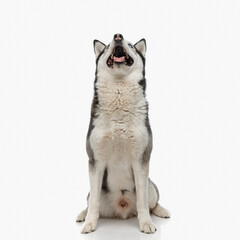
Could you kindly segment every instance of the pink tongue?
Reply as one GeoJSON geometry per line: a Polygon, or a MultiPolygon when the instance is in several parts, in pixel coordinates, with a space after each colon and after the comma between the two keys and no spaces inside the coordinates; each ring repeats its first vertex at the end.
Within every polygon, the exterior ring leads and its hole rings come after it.
{"type": "Polygon", "coordinates": [[[114,55],[114,61],[117,62],[122,62],[126,59],[125,58],[124,56],[120,57],[115,57],[114,55]]]}

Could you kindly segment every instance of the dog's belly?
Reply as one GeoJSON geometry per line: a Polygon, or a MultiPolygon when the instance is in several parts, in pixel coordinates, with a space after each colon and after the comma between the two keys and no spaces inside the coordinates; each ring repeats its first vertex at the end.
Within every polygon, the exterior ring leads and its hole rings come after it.
{"type": "Polygon", "coordinates": [[[120,157],[116,162],[116,159],[108,161],[107,164],[107,174],[108,172],[107,181],[108,187],[110,191],[115,192],[116,192],[124,190],[134,191],[134,187],[135,187],[134,183],[134,179],[131,163],[123,154],[121,159],[120,157]]]}

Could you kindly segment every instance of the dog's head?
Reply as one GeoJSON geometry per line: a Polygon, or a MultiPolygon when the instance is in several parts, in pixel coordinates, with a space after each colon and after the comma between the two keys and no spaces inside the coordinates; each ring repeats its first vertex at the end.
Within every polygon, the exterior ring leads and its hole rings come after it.
{"type": "Polygon", "coordinates": [[[106,45],[98,40],[94,40],[94,51],[96,56],[97,68],[98,72],[103,71],[107,72],[111,75],[116,76],[122,76],[127,75],[134,70],[134,71],[144,72],[145,60],[146,47],[146,43],[145,39],[142,39],[133,45],[128,41],[123,38],[122,34],[115,34],[110,44],[106,45]]]}

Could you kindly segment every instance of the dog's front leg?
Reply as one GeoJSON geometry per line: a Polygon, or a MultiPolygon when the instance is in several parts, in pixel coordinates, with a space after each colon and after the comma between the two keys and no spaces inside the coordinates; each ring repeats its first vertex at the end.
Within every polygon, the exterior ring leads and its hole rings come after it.
{"type": "Polygon", "coordinates": [[[94,161],[94,165],[90,164],[89,163],[89,168],[90,188],[90,197],[89,202],[88,211],[85,222],[82,228],[82,233],[89,233],[95,230],[96,230],[98,218],[99,218],[99,213],[100,197],[102,182],[104,170],[104,164],[100,161],[94,161]]]}
{"type": "Polygon", "coordinates": [[[148,163],[143,164],[139,162],[136,162],[133,166],[133,170],[136,188],[137,200],[137,209],[140,228],[140,232],[141,231],[145,233],[153,233],[157,230],[153,223],[151,219],[148,204],[148,177],[149,167],[148,163]]]}

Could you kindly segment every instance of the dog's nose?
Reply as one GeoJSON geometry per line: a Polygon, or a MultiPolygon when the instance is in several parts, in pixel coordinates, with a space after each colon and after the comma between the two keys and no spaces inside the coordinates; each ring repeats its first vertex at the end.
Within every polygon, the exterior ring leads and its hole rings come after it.
{"type": "Polygon", "coordinates": [[[115,34],[113,38],[115,39],[113,40],[120,41],[123,39],[123,35],[119,33],[115,34]]]}

